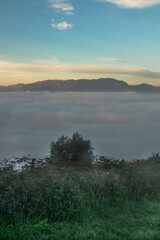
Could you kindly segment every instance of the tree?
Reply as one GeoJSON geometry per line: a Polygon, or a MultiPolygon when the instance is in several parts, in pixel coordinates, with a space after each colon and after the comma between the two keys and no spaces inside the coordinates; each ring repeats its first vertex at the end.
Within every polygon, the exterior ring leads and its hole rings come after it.
{"type": "Polygon", "coordinates": [[[62,135],[61,138],[60,136],[56,142],[52,141],[50,147],[50,154],[51,160],[63,163],[67,162],[74,163],[91,163],[93,159],[93,148],[92,148],[90,140],[87,140],[82,137],[78,132],[77,132],[73,134],[71,138],[67,138],[69,137],[67,136],[62,135]]]}

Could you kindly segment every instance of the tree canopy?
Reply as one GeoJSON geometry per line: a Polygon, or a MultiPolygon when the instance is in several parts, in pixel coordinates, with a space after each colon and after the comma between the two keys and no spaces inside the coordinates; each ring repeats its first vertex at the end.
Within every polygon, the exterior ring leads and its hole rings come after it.
{"type": "Polygon", "coordinates": [[[91,163],[93,159],[93,148],[91,145],[90,139],[89,141],[87,138],[87,140],[82,137],[78,132],[77,132],[73,134],[71,138],[70,138],[67,136],[61,135],[63,136],[59,137],[57,141],[52,141],[50,147],[50,156],[53,161],[63,162],[86,163],[91,163]]]}

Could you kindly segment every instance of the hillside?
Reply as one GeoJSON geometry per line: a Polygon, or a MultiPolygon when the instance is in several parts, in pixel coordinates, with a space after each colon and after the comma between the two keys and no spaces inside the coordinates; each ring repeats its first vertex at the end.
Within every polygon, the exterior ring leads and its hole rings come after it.
{"type": "Polygon", "coordinates": [[[28,84],[20,84],[5,86],[0,86],[0,92],[13,92],[34,91],[45,91],[56,92],[63,91],[92,92],[126,92],[130,91],[146,93],[158,93],[160,92],[160,88],[145,83],[138,85],[129,85],[125,82],[110,78],[102,78],[98,79],[94,79],[90,80],[86,79],[74,80],[46,80],[28,84]]]}
{"type": "MultiPolygon", "coordinates": [[[[145,160],[138,160],[130,163],[102,157],[98,162],[89,167],[85,166],[76,166],[69,164],[58,164],[53,163],[53,159],[48,159],[46,164],[40,160],[32,159],[31,165],[23,168],[23,171],[14,171],[11,166],[0,170],[0,184],[1,188],[0,193],[0,240],[43,240],[47,239],[62,240],[90,240],[94,239],[103,240],[160,240],[160,200],[159,196],[160,186],[160,157],[158,153],[145,160]]],[[[19,160],[25,160],[24,158],[19,160]]]]}

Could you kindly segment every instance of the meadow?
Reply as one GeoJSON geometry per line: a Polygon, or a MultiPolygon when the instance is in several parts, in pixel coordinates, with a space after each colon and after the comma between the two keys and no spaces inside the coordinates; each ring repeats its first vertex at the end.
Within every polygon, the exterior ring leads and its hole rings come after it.
{"type": "MultiPolygon", "coordinates": [[[[154,154],[145,160],[138,160],[131,162],[121,161],[105,157],[98,157],[95,162],[89,165],[76,164],[54,163],[51,158],[46,158],[45,161],[34,159],[20,171],[13,170],[11,164],[0,170],[0,239],[3,240],[53,240],[91,240],[95,239],[102,240],[160,240],[160,158],[159,154],[154,154]]],[[[26,157],[15,161],[23,162],[28,160],[26,157]]]]}

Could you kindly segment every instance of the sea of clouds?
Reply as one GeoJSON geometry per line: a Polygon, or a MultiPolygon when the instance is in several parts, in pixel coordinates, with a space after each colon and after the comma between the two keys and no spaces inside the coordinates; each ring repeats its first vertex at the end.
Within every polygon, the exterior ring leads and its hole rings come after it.
{"type": "Polygon", "coordinates": [[[86,138],[90,139],[95,150],[95,154],[110,156],[121,159],[131,160],[137,158],[142,158],[150,156],[152,152],[156,152],[160,151],[160,95],[152,94],[141,94],[129,92],[127,93],[92,93],[62,92],[58,93],[40,92],[25,92],[20,93],[0,93],[0,158],[15,156],[20,157],[24,155],[30,155],[33,157],[43,157],[49,155],[49,148],[51,141],[56,139],[63,134],[71,136],[76,130],[86,138]]]}

